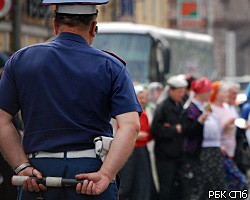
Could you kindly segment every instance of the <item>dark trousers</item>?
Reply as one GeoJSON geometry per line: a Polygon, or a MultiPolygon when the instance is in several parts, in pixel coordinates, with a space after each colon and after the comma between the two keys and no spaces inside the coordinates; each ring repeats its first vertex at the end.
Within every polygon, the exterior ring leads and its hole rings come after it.
{"type": "Polygon", "coordinates": [[[182,163],[179,159],[177,160],[159,160],[159,158],[156,162],[158,177],[160,186],[159,199],[160,200],[181,200],[182,196],[182,163]]]}
{"type": "Polygon", "coordinates": [[[190,198],[194,185],[194,178],[196,174],[196,167],[198,166],[197,161],[198,163],[198,159],[194,159],[186,157],[185,156],[182,168],[182,200],[190,200],[190,198]]]}
{"type": "Polygon", "coordinates": [[[153,180],[150,160],[149,153],[147,148],[146,146],[144,147],[136,147],[133,153],[127,162],[121,170],[120,169],[119,175],[121,183],[119,191],[119,200],[155,200],[156,198],[156,191],[153,180]]]}
{"type": "MultiPolygon", "coordinates": [[[[75,158],[71,159],[63,158],[65,159],[53,158],[31,158],[30,161],[31,165],[40,170],[44,177],[61,177],[70,179],[74,179],[76,174],[95,172],[98,171],[102,164],[101,160],[96,158],[75,158]]],[[[19,196],[19,200],[34,200],[38,199],[53,200],[105,200],[103,199],[112,200],[118,200],[118,191],[115,181],[114,183],[110,183],[109,187],[100,195],[96,196],[97,195],[90,195],[76,194],[76,187],[68,188],[49,188],[44,192],[40,192],[38,193],[36,192],[22,191],[20,187],[19,196]]]]}

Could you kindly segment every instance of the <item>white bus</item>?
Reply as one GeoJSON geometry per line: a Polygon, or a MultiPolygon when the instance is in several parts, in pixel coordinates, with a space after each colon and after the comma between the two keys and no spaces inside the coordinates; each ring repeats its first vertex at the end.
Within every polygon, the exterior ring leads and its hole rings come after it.
{"type": "Polygon", "coordinates": [[[122,58],[127,62],[126,66],[134,82],[147,83],[154,81],[158,81],[163,83],[168,76],[178,74],[185,74],[189,73],[197,77],[205,76],[215,80],[216,74],[216,69],[214,65],[213,46],[213,39],[211,36],[204,34],[200,34],[175,30],[158,28],[153,26],[132,23],[120,22],[110,22],[108,23],[98,23],[98,33],[93,43],[93,46],[99,49],[113,52],[122,58]]]}

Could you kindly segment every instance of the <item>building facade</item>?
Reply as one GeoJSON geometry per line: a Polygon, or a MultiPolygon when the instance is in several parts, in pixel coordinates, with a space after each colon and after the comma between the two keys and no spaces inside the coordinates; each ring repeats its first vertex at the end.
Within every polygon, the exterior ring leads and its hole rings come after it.
{"type": "MultiPolygon", "coordinates": [[[[12,52],[29,45],[45,41],[53,35],[52,21],[54,7],[41,6],[42,0],[4,0],[5,4],[7,3],[10,7],[9,11],[3,13],[0,7],[0,51],[12,52]]],[[[112,0],[106,5],[102,5],[98,7],[99,11],[98,21],[131,21],[137,23],[149,24],[161,27],[167,27],[168,23],[167,19],[168,13],[168,9],[167,0],[137,0],[139,1],[131,0],[112,0]]]]}
{"type": "Polygon", "coordinates": [[[128,21],[136,23],[140,23],[145,24],[152,25],[165,28],[168,27],[168,22],[167,18],[168,14],[168,0],[153,0],[155,1],[149,0],[113,0],[108,4],[104,6],[100,6],[98,9],[100,10],[100,14],[99,21],[128,21]]]}
{"type": "Polygon", "coordinates": [[[6,3],[10,4],[10,8],[8,12],[1,15],[3,13],[1,9],[0,10],[0,51],[12,52],[29,45],[45,41],[53,35],[52,26],[51,20],[53,16],[53,13],[50,7],[41,6],[42,0],[4,0],[6,5],[6,3]]]}
{"type": "MultiPolygon", "coordinates": [[[[112,0],[106,5],[98,6],[99,12],[98,21],[128,21],[132,22],[152,25],[160,27],[178,29],[202,33],[208,33],[214,37],[214,52],[216,64],[220,77],[229,76],[241,76],[250,74],[250,66],[249,68],[250,58],[250,0],[244,0],[239,1],[231,0],[153,0],[112,0]]],[[[53,7],[41,6],[42,0],[3,0],[6,5],[10,5],[9,11],[0,7],[0,51],[13,52],[25,46],[45,41],[53,35],[52,21],[53,15],[53,7]]]]}
{"type": "MultiPolygon", "coordinates": [[[[185,30],[211,34],[214,38],[214,52],[216,64],[220,77],[229,76],[239,76],[250,75],[250,69],[249,65],[250,61],[250,13],[250,0],[244,0],[239,1],[231,0],[169,0],[169,10],[170,10],[168,18],[170,28],[185,30]],[[187,2],[192,3],[196,2],[197,6],[196,19],[190,20],[185,19],[182,15],[185,15],[181,6],[187,2]]],[[[190,6],[189,9],[193,10],[190,6]]]]}

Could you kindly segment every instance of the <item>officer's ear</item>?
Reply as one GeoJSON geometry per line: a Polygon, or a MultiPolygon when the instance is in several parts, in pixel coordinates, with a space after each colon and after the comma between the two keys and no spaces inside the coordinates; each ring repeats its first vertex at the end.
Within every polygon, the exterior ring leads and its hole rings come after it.
{"type": "Polygon", "coordinates": [[[92,37],[95,37],[97,32],[98,27],[97,26],[97,21],[93,21],[91,25],[90,33],[92,37]]]}

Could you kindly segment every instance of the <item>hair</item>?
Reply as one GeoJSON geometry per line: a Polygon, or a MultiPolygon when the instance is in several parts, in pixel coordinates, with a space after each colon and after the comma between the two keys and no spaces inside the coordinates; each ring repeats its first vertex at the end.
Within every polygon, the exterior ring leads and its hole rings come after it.
{"type": "Polygon", "coordinates": [[[212,86],[213,88],[212,93],[210,97],[210,102],[214,102],[220,89],[221,89],[221,82],[219,81],[214,81],[216,82],[212,82],[212,86]]]}
{"type": "Polygon", "coordinates": [[[58,27],[60,27],[62,25],[66,25],[70,27],[78,27],[89,26],[92,22],[96,20],[97,16],[97,12],[96,14],[82,15],[69,14],[55,13],[55,20],[58,27]]]}
{"type": "Polygon", "coordinates": [[[236,89],[240,90],[240,84],[236,82],[232,81],[226,81],[224,80],[220,82],[224,85],[225,85],[226,89],[229,90],[233,88],[238,88],[236,89]]]}
{"type": "Polygon", "coordinates": [[[187,74],[185,78],[186,78],[187,84],[188,82],[187,89],[190,90],[191,89],[191,85],[193,81],[197,79],[196,77],[191,75],[192,74],[187,74]]]}
{"type": "Polygon", "coordinates": [[[216,81],[212,83],[213,89],[213,93],[212,93],[210,98],[210,102],[213,102],[216,98],[218,93],[222,91],[230,91],[228,90],[235,86],[238,84],[234,85],[235,84],[229,84],[229,82],[225,81],[216,81]]]}

